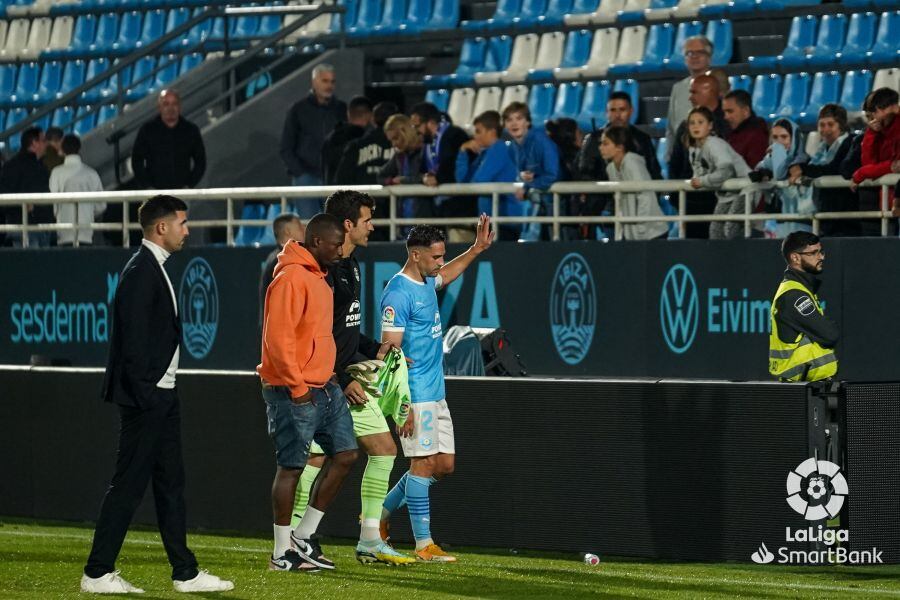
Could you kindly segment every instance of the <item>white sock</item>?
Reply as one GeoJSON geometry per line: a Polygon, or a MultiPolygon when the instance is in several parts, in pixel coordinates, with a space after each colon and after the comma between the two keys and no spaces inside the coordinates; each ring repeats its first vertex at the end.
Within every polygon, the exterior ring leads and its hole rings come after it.
{"type": "Polygon", "coordinates": [[[370,547],[377,546],[381,541],[379,526],[379,519],[364,519],[362,522],[360,538],[360,543],[370,547]]]}
{"type": "Polygon", "coordinates": [[[421,540],[416,540],[416,551],[421,550],[434,543],[432,538],[429,538],[421,540]]]}
{"type": "Polygon", "coordinates": [[[273,555],[276,559],[282,557],[291,547],[290,537],[291,529],[289,525],[282,526],[275,524],[273,525],[274,533],[274,550],[273,555]]]}
{"type": "Polygon", "coordinates": [[[308,506],[304,515],[300,522],[294,531],[294,534],[301,539],[309,539],[315,533],[324,514],[325,513],[310,506],[308,506]]]}

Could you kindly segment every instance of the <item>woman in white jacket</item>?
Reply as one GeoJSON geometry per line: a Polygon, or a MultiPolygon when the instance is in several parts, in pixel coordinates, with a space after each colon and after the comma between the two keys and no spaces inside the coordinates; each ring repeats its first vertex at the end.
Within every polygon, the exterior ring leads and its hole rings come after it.
{"type": "MultiPolygon", "coordinates": [[[[714,135],[714,122],[712,112],[704,107],[694,108],[689,114],[686,144],[689,148],[691,164],[694,176],[690,185],[695,189],[705,188],[716,190],[717,203],[713,214],[744,214],[746,198],[738,191],[720,191],[723,182],[731,178],[746,177],[750,170],[744,159],[725,141],[714,135]]],[[[710,224],[709,239],[732,239],[742,236],[743,224],[739,221],[717,221],[710,224]]]]}
{"type": "MultiPolygon", "coordinates": [[[[652,179],[647,169],[645,159],[639,154],[627,150],[634,147],[628,127],[612,126],[604,130],[600,144],[600,152],[607,165],[606,170],[610,181],[648,181],[652,179]]],[[[663,217],[655,191],[627,192],[621,193],[617,211],[619,216],[663,217]]],[[[624,224],[622,228],[624,240],[634,240],[663,239],[668,236],[669,227],[665,221],[644,221],[644,222],[624,224]]]]}

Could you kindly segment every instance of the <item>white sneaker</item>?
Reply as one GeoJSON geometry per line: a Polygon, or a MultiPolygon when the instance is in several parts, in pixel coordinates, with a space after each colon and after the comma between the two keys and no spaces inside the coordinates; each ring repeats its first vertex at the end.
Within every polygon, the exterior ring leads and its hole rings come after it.
{"type": "Polygon", "coordinates": [[[216,592],[229,591],[234,589],[233,582],[221,579],[218,577],[210,574],[205,570],[201,570],[195,578],[185,581],[173,580],[174,588],[177,592],[191,593],[196,592],[216,592]]]}
{"type": "Polygon", "coordinates": [[[81,591],[86,593],[109,594],[136,593],[141,595],[145,591],[134,586],[119,576],[120,571],[115,571],[94,579],[84,574],[81,581],[81,591]]]}

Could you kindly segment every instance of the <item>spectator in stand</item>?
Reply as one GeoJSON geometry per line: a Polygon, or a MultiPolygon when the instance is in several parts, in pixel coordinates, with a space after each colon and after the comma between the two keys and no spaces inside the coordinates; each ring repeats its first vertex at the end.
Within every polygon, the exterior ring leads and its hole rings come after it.
{"type": "MultiPolygon", "coordinates": [[[[280,155],[295,186],[319,186],[323,184],[322,151],[326,137],[340,121],[346,118],[347,105],[334,96],[336,81],[334,66],[321,62],[313,69],[311,83],[312,88],[308,96],[293,105],[285,118],[280,145],[280,155]]],[[[305,198],[295,201],[294,205],[301,218],[308,219],[322,211],[322,198],[305,198]]]]}
{"type": "MultiPolygon", "coordinates": [[[[394,149],[393,157],[379,171],[379,182],[384,185],[400,185],[421,183],[423,171],[423,157],[422,140],[409,118],[401,113],[388,118],[384,130],[394,149]]],[[[433,203],[431,199],[420,200],[413,198],[401,198],[397,213],[401,218],[430,218],[434,216],[433,203]]]]}
{"type": "MultiPolygon", "coordinates": [[[[103,192],[103,186],[99,175],[96,170],[83,163],[80,156],[81,142],[77,136],[69,134],[63,137],[61,147],[65,161],[50,172],[49,187],[51,193],[96,192],[103,192]]],[[[80,203],[56,204],[54,210],[57,223],[77,225],[77,229],[58,231],[57,236],[59,246],[73,246],[77,240],[79,246],[88,246],[93,244],[93,231],[90,226],[94,221],[106,208],[106,202],[82,202],[80,203]]]]}
{"type": "Polygon", "coordinates": [[[723,68],[712,68],[704,74],[714,77],[717,81],[719,87],[720,99],[727,95],[731,90],[731,86],[728,73],[723,68]]]}
{"type": "MultiPolygon", "coordinates": [[[[704,107],[712,114],[714,134],[724,140],[730,132],[720,105],[720,93],[718,81],[710,75],[699,75],[690,83],[690,101],[695,108],[704,107]]],[[[677,135],[670,155],[668,175],[670,179],[689,179],[694,177],[689,148],[685,142],[689,137],[686,119],[677,128],[677,135]]],[[[711,214],[718,202],[715,194],[707,191],[688,193],[686,197],[686,214],[711,214]]],[[[687,237],[705,239],[709,237],[709,223],[687,223],[685,229],[687,237]]]]}
{"type": "MultiPolygon", "coordinates": [[[[694,175],[689,184],[695,189],[705,188],[716,189],[716,203],[713,214],[744,214],[746,198],[738,192],[720,190],[723,183],[730,178],[747,176],[750,170],[741,156],[737,154],[729,144],[714,134],[714,115],[708,108],[700,106],[689,113],[686,138],[684,144],[690,147],[690,159],[694,175]]],[[[743,223],[735,221],[717,221],[709,225],[709,239],[732,239],[740,237],[743,229],[743,223]]]]}
{"type": "MultiPolygon", "coordinates": [[[[853,173],[853,183],[858,184],[867,179],[876,179],[888,174],[900,172],[900,118],[897,118],[900,108],[898,104],[898,91],[886,87],[872,91],[867,98],[864,109],[870,115],[869,124],[861,143],[861,167],[853,173]]],[[[894,208],[894,190],[889,190],[888,209],[894,208]]]]}
{"type": "Polygon", "coordinates": [[[42,161],[48,173],[52,173],[53,169],[62,164],[64,160],[64,155],[61,145],[64,134],[63,130],[58,127],[49,127],[45,134],[45,138],[47,145],[42,161]]]}
{"type": "MultiPolygon", "coordinates": [[[[754,171],[748,174],[749,179],[755,183],[769,181],[787,181],[789,167],[802,152],[803,137],[797,125],[790,120],[782,118],[776,121],[771,128],[771,144],[762,160],[757,163],[754,171]]],[[[774,213],[790,213],[812,214],[815,209],[811,201],[803,205],[799,204],[802,199],[796,186],[789,186],[771,191],[768,202],[768,211],[774,213]]],[[[804,223],[788,221],[777,223],[772,230],[773,236],[781,238],[786,237],[789,233],[799,230],[811,231],[810,225],[804,223]]]]}
{"type": "MultiPolygon", "coordinates": [[[[643,157],[629,150],[634,144],[630,137],[630,128],[623,126],[612,126],[605,129],[601,138],[600,151],[605,161],[609,180],[616,182],[649,181],[651,177],[643,157]]],[[[625,217],[634,217],[663,216],[656,193],[651,191],[620,194],[617,215],[625,217]]],[[[663,221],[645,222],[624,224],[622,228],[622,237],[626,240],[666,239],[670,227],[663,221]]]]}
{"type": "MultiPolygon", "coordinates": [[[[474,137],[461,147],[457,157],[455,178],[458,183],[508,183],[516,181],[518,174],[506,141],[502,140],[502,127],[500,114],[495,111],[487,111],[474,118],[474,137]]],[[[519,200],[509,193],[500,196],[500,216],[521,216],[527,214],[527,202],[519,200]]],[[[517,239],[521,227],[500,225],[500,239],[517,239]]],[[[479,197],[477,211],[483,214],[492,214],[492,199],[490,195],[479,197]]]]}
{"type": "MultiPolygon", "coordinates": [[[[865,136],[865,130],[855,135],[850,134],[852,139],[849,151],[840,165],[840,175],[846,180],[850,181],[850,190],[856,188],[859,210],[864,211],[873,211],[880,210],[881,200],[880,202],[881,188],[877,187],[859,187],[852,182],[853,174],[862,167],[861,152],[862,142],[865,136]]],[[[869,237],[876,237],[881,236],[881,219],[861,219],[859,222],[860,236],[869,237]]],[[[889,235],[896,235],[896,221],[888,221],[889,235]]],[[[870,127],[873,127],[874,115],[869,112],[865,112],[865,118],[870,127]]],[[[875,122],[874,127],[878,128],[879,124],[875,122]]],[[[868,105],[864,101],[863,106],[868,105]]]]}
{"type": "Polygon", "coordinates": [[[666,160],[668,161],[675,146],[679,142],[680,138],[677,134],[678,127],[686,118],[692,107],[696,107],[689,98],[692,79],[707,72],[710,68],[713,51],[713,45],[710,40],[703,36],[695,36],[685,40],[683,48],[684,61],[689,73],[687,77],[673,85],[669,100],[667,115],[666,135],[667,145],[666,160]]]}
{"type": "MultiPolygon", "coordinates": [[[[447,116],[442,114],[433,103],[424,102],[413,106],[410,116],[412,122],[423,139],[424,145],[423,161],[425,166],[421,182],[431,187],[455,182],[456,162],[461,146],[469,140],[468,134],[462,129],[452,124],[447,116]]],[[[475,210],[474,198],[462,196],[440,196],[432,199],[436,209],[435,216],[448,217],[465,217],[473,214],[475,210]]],[[[448,242],[467,243],[475,242],[474,231],[471,227],[448,227],[448,242]]]]}
{"type": "Polygon", "coordinates": [[[159,115],[141,126],[137,134],[132,152],[132,165],[137,182],[143,189],[178,189],[195,187],[203,177],[206,167],[206,159],[205,148],[199,128],[181,116],[181,99],[174,89],[166,89],[160,92],[157,103],[159,115]]]}
{"type": "Polygon", "coordinates": [[[764,158],[769,142],[769,132],[765,121],[754,113],[752,106],[752,99],[750,94],[743,90],[734,90],[726,94],[722,102],[722,107],[724,118],[731,130],[726,139],[738,154],[742,156],[748,165],[757,165],[764,158]]]}
{"type": "MultiPolygon", "coordinates": [[[[557,118],[546,123],[546,131],[551,140],[556,144],[560,159],[560,181],[575,181],[581,179],[579,172],[579,161],[580,151],[584,143],[584,136],[575,120],[568,118],[557,118]]],[[[583,194],[565,194],[560,196],[560,213],[564,216],[576,216],[582,214],[583,202],[583,194]]],[[[562,225],[560,231],[561,239],[580,239],[579,226],[575,225],[562,225]]]]}
{"type": "MultiPolygon", "coordinates": [[[[49,193],[49,175],[41,160],[47,146],[42,128],[32,127],[23,131],[20,138],[20,151],[7,161],[0,172],[0,193],[6,194],[17,193],[49,193]]],[[[27,205],[28,224],[54,223],[52,204],[27,205]]],[[[28,241],[30,247],[49,247],[53,240],[53,232],[29,232],[28,241]]],[[[22,224],[22,212],[20,206],[8,206],[5,211],[7,224],[22,224]]],[[[9,233],[6,240],[18,248],[23,245],[21,232],[9,233]]]]}
{"type": "MultiPolygon", "coordinates": [[[[812,158],[804,153],[797,157],[789,169],[789,183],[799,186],[800,203],[813,201],[817,212],[838,212],[858,210],[858,198],[854,191],[844,188],[812,188],[807,179],[830,175],[840,175],[841,165],[849,153],[852,140],[847,131],[848,125],[847,110],[836,104],[825,104],[818,113],[817,127],[821,142],[812,158]]],[[[859,221],[839,220],[826,220],[821,222],[820,235],[827,236],[858,236],[860,231],[859,221]]]]}
{"type": "Polygon", "coordinates": [[[350,100],[347,110],[346,121],[339,122],[323,143],[322,154],[323,180],[325,185],[338,185],[338,167],[344,151],[350,142],[362,138],[373,126],[373,106],[371,101],[363,96],[356,96],[350,100]]]}
{"type": "Polygon", "coordinates": [[[272,227],[276,242],[276,246],[268,256],[262,269],[259,286],[259,327],[261,333],[262,327],[266,292],[274,277],[274,270],[278,260],[278,256],[287,242],[292,241],[302,242],[305,237],[305,226],[301,220],[296,214],[287,212],[281,214],[273,220],[272,227]]]}
{"type": "MultiPolygon", "coordinates": [[[[521,200],[528,199],[532,204],[530,216],[549,214],[551,207],[551,201],[546,191],[559,179],[559,156],[556,146],[547,135],[543,127],[533,127],[529,108],[525,103],[513,102],[504,109],[502,115],[506,133],[512,138],[515,161],[519,170],[519,178],[524,184],[523,188],[517,191],[516,196],[521,200]]],[[[538,241],[541,237],[541,226],[537,223],[525,223],[519,241],[538,241]]]]}

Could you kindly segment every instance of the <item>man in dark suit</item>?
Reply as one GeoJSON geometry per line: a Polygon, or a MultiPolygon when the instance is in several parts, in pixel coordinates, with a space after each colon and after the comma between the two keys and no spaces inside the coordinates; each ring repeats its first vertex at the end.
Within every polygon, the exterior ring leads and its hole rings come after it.
{"type": "Polygon", "coordinates": [[[143,592],[119,576],[114,566],[132,518],[151,480],[161,538],[173,569],[172,579],[177,592],[207,592],[232,590],[233,584],[198,569],[196,559],[186,544],[186,515],[184,497],[184,471],[181,446],[179,402],[175,386],[181,326],[174,289],[163,264],[172,253],[181,249],[188,234],[186,205],[182,200],[169,196],[154,196],[139,208],[139,218],[143,231],[142,246],[124,268],[114,299],[111,346],[103,387],[103,399],[119,406],[121,425],[116,469],[102,505],[91,550],[81,583],[81,591],[97,593],[139,593],[143,592]]]}

